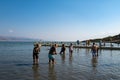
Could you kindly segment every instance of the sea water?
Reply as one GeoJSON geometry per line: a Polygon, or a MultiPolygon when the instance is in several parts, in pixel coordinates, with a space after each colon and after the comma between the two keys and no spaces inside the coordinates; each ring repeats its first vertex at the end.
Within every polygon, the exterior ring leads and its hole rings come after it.
{"type": "Polygon", "coordinates": [[[42,46],[41,49],[39,56],[39,64],[37,65],[33,65],[32,55],[33,47],[34,42],[0,42],[0,80],[120,80],[120,51],[118,50],[100,50],[98,54],[99,54],[99,56],[95,58],[92,58],[91,51],[90,49],[84,49],[78,48],[74,49],[73,54],[72,56],[69,56],[68,48],[66,48],[66,54],[64,55],[60,55],[59,53],[61,48],[59,46],[57,49],[58,54],[55,56],[56,64],[48,64],[48,59],[49,45],[48,47],[42,46]]]}

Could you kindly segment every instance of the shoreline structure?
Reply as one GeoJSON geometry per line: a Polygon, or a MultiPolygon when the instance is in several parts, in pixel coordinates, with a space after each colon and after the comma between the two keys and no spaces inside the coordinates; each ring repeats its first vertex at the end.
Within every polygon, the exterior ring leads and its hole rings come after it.
{"type": "MultiPolygon", "coordinates": [[[[61,47],[63,43],[64,44],[65,44],[66,47],[69,47],[69,44],[72,43],[73,43],[74,48],[82,48],[91,49],[92,43],[93,43],[92,41],[89,45],[85,45],[87,44],[85,43],[80,42],[80,44],[78,44],[75,42],[57,42],[55,41],[51,42],[47,41],[45,42],[36,42],[33,44],[39,44],[41,46],[51,46],[53,44],[57,44],[58,47],[61,47]]],[[[114,43],[106,43],[110,45],[108,46],[102,45],[100,46],[98,42],[95,42],[99,48],[99,49],[112,50],[120,50],[120,45],[116,46],[112,45],[111,47],[111,44],[116,44],[114,43]]],[[[101,44],[103,44],[102,42],[101,44]]]]}

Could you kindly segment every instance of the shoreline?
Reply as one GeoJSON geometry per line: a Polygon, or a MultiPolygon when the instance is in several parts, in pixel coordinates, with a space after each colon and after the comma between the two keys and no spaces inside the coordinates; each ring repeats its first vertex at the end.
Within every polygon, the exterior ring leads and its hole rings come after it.
{"type": "MultiPolygon", "coordinates": [[[[99,49],[110,50],[120,50],[120,47],[99,47],[99,49]]],[[[75,48],[82,48],[91,49],[91,46],[72,46],[75,48]]],[[[52,46],[50,44],[46,45],[47,44],[44,44],[40,46],[52,46]]],[[[58,45],[58,47],[61,47],[61,45],[58,45]]],[[[70,47],[68,45],[65,47],[70,47]]]]}

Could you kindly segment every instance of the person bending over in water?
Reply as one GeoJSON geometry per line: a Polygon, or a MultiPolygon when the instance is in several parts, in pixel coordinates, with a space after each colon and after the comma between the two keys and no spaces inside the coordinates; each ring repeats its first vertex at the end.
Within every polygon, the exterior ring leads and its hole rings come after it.
{"type": "Polygon", "coordinates": [[[38,57],[40,50],[39,44],[37,44],[34,46],[33,53],[33,64],[38,64],[38,60],[39,56],[38,57]]]}
{"type": "Polygon", "coordinates": [[[55,43],[54,46],[53,44],[49,51],[48,58],[49,56],[49,63],[53,62],[52,63],[53,65],[55,62],[55,56],[53,56],[57,54],[56,49],[56,48],[57,47],[55,43]]]}
{"type": "Polygon", "coordinates": [[[66,49],[64,44],[63,43],[61,49],[60,54],[63,54],[61,53],[65,54],[65,51],[66,49]]]}

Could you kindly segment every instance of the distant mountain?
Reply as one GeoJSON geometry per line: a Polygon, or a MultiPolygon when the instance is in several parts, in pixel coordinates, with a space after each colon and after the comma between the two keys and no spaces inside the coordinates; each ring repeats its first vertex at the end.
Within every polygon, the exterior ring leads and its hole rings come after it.
{"type": "Polygon", "coordinates": [[[120,34],[117,35],[111,36],[110,36],[102,38],[92,39],[89,41],[94,42],[100,42],[98,41],[111,42],[120,43],[120,34]]]}
{"type": "Polygon", "coordinates": [[[120,34],[113,36],[109,36],[102,39],[105,41],[109,41],[120,40],[120,34]]]}
{"type": "Polygon", "coordinates": [[[39,41],[39,39],[34,39],[28,38],[16,37],[12,37],[4,36],[0,36],[0,41],[39,41]]]}

